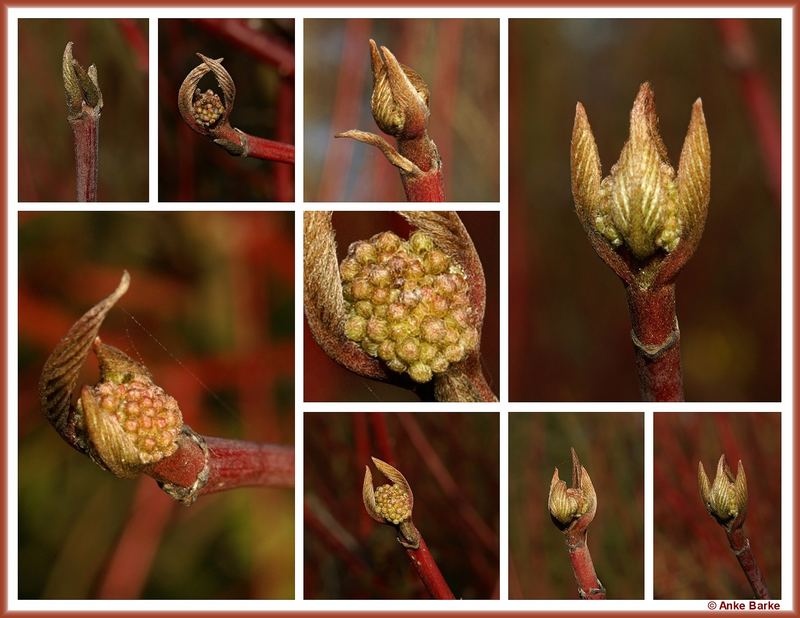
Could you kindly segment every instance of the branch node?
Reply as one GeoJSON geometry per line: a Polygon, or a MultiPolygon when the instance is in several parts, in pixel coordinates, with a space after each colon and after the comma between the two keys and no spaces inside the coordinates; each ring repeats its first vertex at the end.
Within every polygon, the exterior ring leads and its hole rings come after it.
{"type": "Polygon", "coordinates": [[[181,433],[186,436],[202,450],[204,459],[204,465],[201,471],[199,472],[195,481],[190,487],[184,487],[168,482],[158,482],[159,487],[172,498],[186,506],[190,506],[194,503],[203,487],[207,484],[210,474],[210,453],[205,438],[193,430],[187,425],[183,425],[181,433]]]}
{"type": "Polygon", "coordinates": [[[633,329],[630,331],[632,341],[638,352],[644,356],[648,360],[657,360],[677,344],[680,340],[680,332],[677,317],[675,319],[675,326],[673,330],[663,342],[659,344],[644,344],[636,335],[633,329]]]}

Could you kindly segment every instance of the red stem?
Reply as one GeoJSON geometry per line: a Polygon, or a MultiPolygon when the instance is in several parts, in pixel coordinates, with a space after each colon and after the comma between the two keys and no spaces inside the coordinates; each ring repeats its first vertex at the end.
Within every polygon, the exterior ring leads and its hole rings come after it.
{"type": "Polygon", "coordinates": [[[99,131],[100,112],[85,105],[83,111],[77,119],[69,119],[74,135],[74,145],[76,168],[76,179],[77,191],[76,198],[78,202],[97,202],[99,131]]]}
{"type": "MultiPolygon", "coordinates": [[[[293,447],[257,443],[213,437],[204,437],[208,450],[208,481],[196,492],[197,496],[247,486],[294,487],[294,451],[293,447]]],[[[167,483],[183,488],[189,488],[193,486],[206,465],[206,459],[202,449],[195,441],[182,434],[178,442],[178,451],[151,467],[145,472],[159,482],[167,483]]]]}
{"type": "Polygon", "coordinates": [[[742,528],[738,527],[730,531],[726,530],[729,543],[741,566],[756,597],[760,599],[771,599],[766,583],[754,556],[752,550],[749,539],[744,533],[742,528]]]}
{"type": "Polygon", "coordinates": [[[639,377],[641,397],[643,401],[684,401],[680,352],[680,345],[675,306],[675,287],[673,283],[652,289],[640,289],[634,285],[626,286],[626,290],[632,325],[632,336],[636,353],[636,361],[639,377]]]}
{"type": "Polygon", "coordinates": [[[587,543],[587,532],[584,530],[576,534],[566,533],[565,536],[570,560],[574,574],[580,598],[590,600],[606,599],[606,593],[605,589],[597,576],[587,543]]]}
{"type": "Polygon", "coordinates": [[[417,574],[433,599],[456,599],[444,578],[428,548],[424,538],[420,537],[418,549],[406,548],[406,551],[417,574]]]}
{"type": "Polygon", "coordinates": [[[232,127],[228,122],[215,128],[209,133],[209,137],[216,143],[235,155],[293,164],[295,150],[293,145],[275,141],[251,135],[232,127]]]}
{"type": "Polygon", "coordinates": [[[280,73],[287,76],[294,74],[295,64],[294,52],[289,46],[265,33],[251,28],[243,19],[194,19],[196,23],[202,27],[250,53],[259,59],[277,68],[280,73]]]}
{"type": "Polygon", "coordinates": [[[445,202],[444,180],[442,173],[442,164],[435,144],[426,131],[421,136],[409,139],[398,139],[398,152],[416,165],[421,170],[422,174],[400,174],[408,201],[415,202],[445,202]]]}

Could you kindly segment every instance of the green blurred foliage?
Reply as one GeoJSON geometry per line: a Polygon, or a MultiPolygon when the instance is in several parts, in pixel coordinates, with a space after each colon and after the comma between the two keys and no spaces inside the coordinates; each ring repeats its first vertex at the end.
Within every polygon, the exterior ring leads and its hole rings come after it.
{"type": "Polygon", "coordinates": [[[719,457],[724,454],[735,475],[739,459],[743,464],[748,482],[748,510],[744,528],[773,599],[781,599],[781,415],[777,413],[657,413],[654,422],[654,596],[658,599],[753,599],[752,591],[729,545],[724,531],[707,512],[699,493],[697,478],[697,463],[701,461],[712,483],[719,457]]]}
{"type": "MultiPolygon", "coordinates": [[[[677,296],[686,395],[689,400],[773,401],[780,399],[780,240],[781,222],[778,198],[769,185],[770,176],[740,86],[739,77],[714,19],[572,20],[511,20],[510,25],[510,323],[510,395],[512,400],[559,401],[636,400],[638,389],[625,295],[614,274],[595,254],[575,214],[571,192],[569,150],[576,103],[584,104],[596,139],[604,174],[608,174],[628,135],[629,112],[640,84],[649,80],[654,89],[661,131],[672,162],[676,166],[695,98],[702,97],[712,148],[712,185],[710,209],[702,243],[678,279],[677,296]],[[530,371],[532,355],[537,369],[530,371]]],[[[779,113],[780,89],[780,21],[749,19],[761,71],[779,113]]]]}
{"type": "Polygon", "coordinates": [[[578,599],[577,591],[563,535],[550,520],[547,503],[554,466],[559,469],[560,478],[571,484],[571,466],[570,447],[574,447],[583,466],[591,477],[597,496],[597,512],[589,528],[588,543],[598,577],[606,588],[609,599],[644,599],[644,510],[643,415],[639,413],[511,413],[509,420],[509,598],[514,599],[578,599]]]}
{"type": "Polygon", "coordinates": [[[396,466],[409,482],[414,494],[413,518],[456,598],[474,599],[498,598],[499,590],[499,420],[496,413],[308,413],[304,415],[304,470],[305,522],[304,545],[304,599],[398,598],[428,598],[402,547],[396,541],[396,531],[369,518],[363,506],[362,493],[365,465],[372,467],[374,487],[387,482],[368,459],[373,455],[396,466]],[[440,464],[456,483],[452,495],[438,482],[436,469],[440,464]],[[418,428],[432,448],[436,460],[419,447],[421,442],[409,425],[418,428]],[[387,429],[389,453],[382,446],[375,426],[387,429]]]}
{"type": "MultiPolygon", "coordinates": [[[[315,341],[304,320],[304,401],[415,401],[419,399],[418,395],[405,387],[384,383],[357,375],[331,360],[315,341]]],[[[499,368],[499,285],[500,281],[499,264],[499,213],[463,211],[458,213],[471,236],[482,264],[486,281],[486,307],[481,338],[481,362],[489,385],[498,393],[500,377],[499,368]]],[[[367,239],[380,232],[390,230],[407,239],[412,229],[398,213],[385,211],[381,212],[334,212],[333,223],[337,244],[337,255],[340,261],[346,256],[349,245],[355,241],[367,239]]]]}
{"type": "Polygon", "coordinates": [[[499,19],[305,19],[304,24],[305,57],[304,78],[304,190],[307,201],[406,201],[397,169],[390,165],[376,148],[346,140],[334,140],[334,134],[351,128],[380,134],[393,144],[395,139],[383,134],[375,124],[370,107],[372,80],[368,39],[373,38],[379,46],[387,46],[401,63],[412,68],[424,78],[431,92],[429,132],[437,146],[444,165],[445,193],[449,201],[470,202],[495,202],[499,200],[499,143],[499,19]]]}
{"type": "MultiPolygon", "coordinates": [[[[293,491],[273,489],[242,489],[203,497],[189,509],[172,502],[148,476],[138,481],[119,481],[65,444],[42,416],[36,391],[39,373],[48,354],[74,321],[114,288],[124,268],[131,273],[131,288],[109,315],[100,332],[103,339],[149,367],[157,383],[178,400],[186,423],[201,434],[283,444],[294,443],[293,215],[289,213],[95,213],[24,213],[19,216],[19,587],[21,598],[294,598],[293,491]]],[[[96,362],[90,356],[78,385],[97,381],[96,362]]]]}
{"type": "MultiPolygon", "coordinates": [[[[158,111],[159,133],[159,201],[245,202],[256,201],[282,201],[278,194],[276,174],[286,173],[290,196],[294,193],[293,166],[250,158],[235,157],[188,127],[178,112],[177,101],[179,89],[187,74],[201,63],[198,52],[212,58],[224,58],[224,65],[236,84],[236,98],[230,121],[232,125],[251,135],[294,144],[294,101],[286,107],[286,114],[283,118],[278,108],[281,84],[285,79],[293,95],[294,83],[292,77],[281,76],[277,67],[266,62],[200,23],[205,20],[175,19],[159,19],[159,88],[158,111]]],[[[262,37],[272,44],[294,48],[294,20],[246,19],[255,40],[262,37]]],[[[212,74],[208,74],[198,85],[203,90],[210,88],[222,96],[212,74]]]]}
{"type": "Polygon", "coordinates": [[[67,117],[62,71],[62,58],[67,41],[74,41],[73,56],[84,68],[96,64],[104,104],[100,124],[98,199],[104,202],[143,202],[148,200],[148,67],[147,62],[148,20],[82,19],[19,19],[19,26],[19,99],[19,201],[75,201],[75,171],[73,136],[67,117]]]}

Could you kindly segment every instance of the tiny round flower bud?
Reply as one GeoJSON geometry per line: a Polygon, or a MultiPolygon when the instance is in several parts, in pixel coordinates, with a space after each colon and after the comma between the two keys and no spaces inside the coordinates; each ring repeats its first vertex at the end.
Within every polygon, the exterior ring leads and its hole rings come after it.
{"type": "Polygon", "coordinates": [[[435,373],[442,373],[446,371],[449,367],[449,363],[443,355],[439,354],[429,363],[431,370],[435,373]]]}
{"type": "Polygon", "coordinates": [[[372,317],[367,323],[366,330],[367,334],[372,341],[379,343],[387,339],[389,335],[389,327],[387,321],[377,318],[372,317]]]}
{"type": "Polygon", "coordinates": [[[442,340],[446,333],[446,328],[442,319],[428,316],[421,321],[420,328],[420,332],[423,339],[428,342],[436,343],[442,340]]]}
{"type": "Polygon", "coordinates": [[[362,317],[367,319],[371,317],[373,313],[373,305],[368,301],[359,301],[354,304],[354,310],[356,314],[362,317]]]}
{"type": "Polygon", "coordinates": [[[407,311],[405,306],[400,303],[394,302],[388,306],[387,311],[387,318],[392,321],[400,321],[407,315],[407,311]]]}
{"type": "Polygon", "coordinates": [[[363,265],[369,264],[376,261],[377,257],[377,253],[373,245],[367,242],[359,241],[351,245],[350,251],[357,261],[359,263],[363,265]]]}
{"type": "Polygon", "coordinates": [[[389,301],[389,291],[385,288],[374,288],[372,292],[371,299],[374,304],[379,305],[386,305],[389,301]]]}
{"type": "Polygon", "coordinates": [[[345,322],[344,331],[347,338],[353,341],[360,341],[364,338],[366,331],[367,321],[363,318],[359,316],[352,316],[345,322]]]}
{"type": "Polygon", "coordinates": [[[465,353],[464,347],[460,344],[448,345],[444,350],[444,357],[448,362],[453,363],[459,362],[464,359],[465,353]]]}
{"type": "Polygon", "coordinates": [[[392,278],[390,269],[385,267],[379,267],[372,270],[369,275],[369,282],[374,286],[381,288],[385,288],[389,286],[392,278]]]}
{"type": "Polygon", "coordinates": [[[424,264],[425,270],[428,274],[437,275],[444,272],[450,266],[450,259],[446,254],[439,250],[433,249],[427,253],[424,259],[424,264]]]}
{"type": "Polygon", "coordinates": [[[430,343],[424,342],[420,346],[419,359],[424,363],[428,364],[435,358],[438,353],[438,348],[434,345],[430,343]]]}
{"type": "Polygon", "coordinates": [[[360,271],[360,266],[356,260],[347,256],[340,264],[340,275],[343,282],[351,282],[357,275],[360,271]]]}
{"type": "Polygon", "coordinates": [[[392,360],[396,358],[395,351],[395,344],[390,340],[385,340],[380,343],[378,350],[378,357],[387,362],[392,360]]]}
{"type": "Polygon", "coordinates": [[[378,252],[382,254],[390,254],[395,252],[400,246],[402,241],[397,235],[389,231],[380,233],[373,237],[373,243],[378,252]]]}
{"type": "Polygon", "coordinates": [[[399,358],[409,363],[416,361],[419,355],[419,345],[416,339],[412,338],[407,338],[399,343],[396,349],[396,353],[399,358]]]}
{"type": "Polygon", "coordinates": [[[433,240],[425,233],[421,231],[416,231],[409,237],[409,243],[413,251],[418,254],[425,253],[433,249],[434,245],[433,240]]]}
{"type": "Polygon", "coordinates": [[[356,300],[365,300],[369,299],[372,293],[372,288],[366,280],[360,278],[353,281],[351,285],[351,289],[352,297],[356,300]]]}
{"type": "Polygon", "coordinates": [[[431,380],[432,376],[432,371],[429,366],[421,362],[416,362],[409,367],[408,372],[409,376],[415,381],[419,383],[425,383],[431,380]]]}

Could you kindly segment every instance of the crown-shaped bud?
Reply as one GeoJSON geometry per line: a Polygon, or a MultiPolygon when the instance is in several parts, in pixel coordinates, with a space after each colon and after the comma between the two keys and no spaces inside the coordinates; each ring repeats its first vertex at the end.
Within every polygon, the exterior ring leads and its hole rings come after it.
{"type": "Polygon", "coordinates": [[[436,245],[431,236],[416,230],[406,242],[390,231],[378,234],[367,241],[354,242],[340,265],[343,296],[346,304],[345,335],[371,356],[380,358],[391,371],[408,374],[416,383],[427,383],[434,375],[446,372],[451,364],[460,362],[478,346],[478,332],[469,299],[467,278],[462,267],[436,245]]]}
{"type": "Polygon", "coordinates": [[[739,459],[736,478],[732,473],[723,454],[719,458],[714,481],[710,484],[702,463],[698,462],[698,483],[701,497],[708,511],[717,521],[721,525],[729,529],[742,525],[746,515],[748,494],[746,477],[742,463],[739,459]]]}
{"type": "Polygon", "coordinates": [[[560,479],[557,466],[554,470],[548,498],[548,508],[554,524],[562,531],[572,530],[578,528],[584,529],[590,524],[594,517],[597,505],[596,494],[589,476],[585,468],[581,465],[575,450],[571,448],[572,466],[572,477],[571,486],[568,487],[565,481],[560,479]]]}
{"type": "Polygon", "coordinates": [[[701,100],[694,103],[677,173],[670,163],[664,143],[659,133],[653,93],[648,83],[643,83],[630,113],[630,132],[617,163],[611,168],[610,175],[603,179],[598,151],[586,113],[581,103],[577,104],[571,149],[572,189],[577,213],[589,235],[596,235],[618,252],[630,257],[634,263],[641,264],[655,257],[673,253],[682,243],[686,244],[684,261],[692,254],[702,232],[710,198],[710,146],[701,100]]]}
{"type": "Polygon", "coordinates": [[[404,547],[415,549],[419,547],[419,533],[413,523],[412,516],[414,500],[412,491],[407,481],[400,471],[382,460],[372,457],[372,461],[376,467],[390,482],[374,489],[372,475],[368,465],[365,470],[362,492],[363,503],[368,514],[377,522],[397,527],[399,535],[397,539],[404,547]]]}
{"type": "Polygon", "coordinates": [[[99,86],[97,70],[95,65],[90,65],[87,70],[77,61],[73,57],[73,42],[68,42],[65,48],[62,59],[62,75],[69,114],[69,119],[74,120],[80,118],[84,111],[84,105],[98,113],[103,105],[102,94],[99,86]]]}

